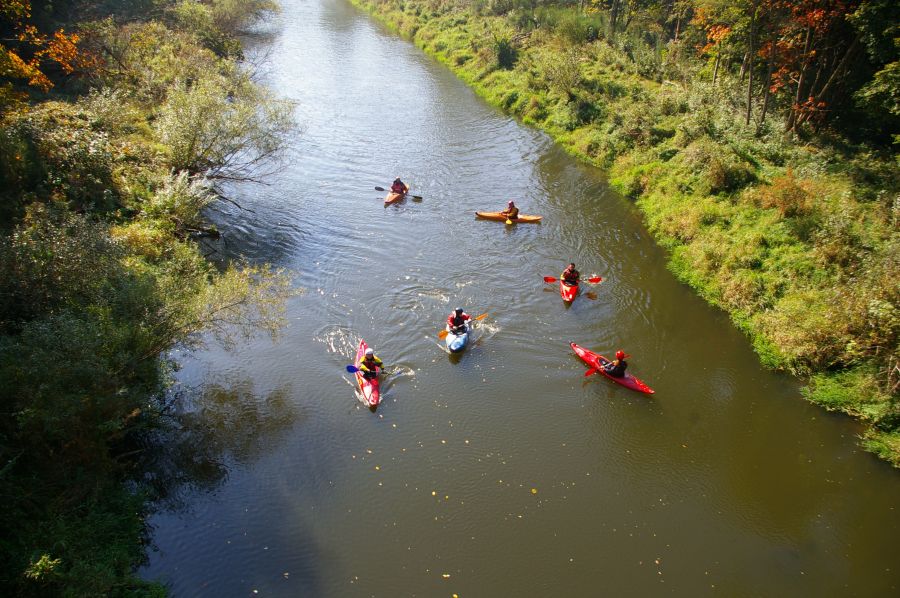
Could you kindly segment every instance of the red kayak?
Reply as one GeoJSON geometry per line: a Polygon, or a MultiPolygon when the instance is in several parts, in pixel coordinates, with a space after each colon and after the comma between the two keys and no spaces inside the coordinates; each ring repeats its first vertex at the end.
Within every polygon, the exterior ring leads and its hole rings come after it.
{"type": "Polygon", "coordinates": [[[580,346],[573,342],[569,344],[575,352],[581,359],[587,363],[590,368],[585,376],[598,372],[613,381],[619,384],[636,391],[648,394],[654,394],[655,391],[649,387],[642,381],[626,371],[623,377],[617,377],[607,374],[601,363],[610,361],[604,357],[580,346]]]}
{"type": "MultiPolygon", "coordinates": [[[[378,378],[369,380],[364,377],[361,372],[355,372],[357,382],[365,402],[368,406],[373,407],[377,406],[380,402],[380,391],[378,378]]],[[[354,363],[357,369],[365,356],[365,352],[368,347],[365,341],[361,339],[354,363]]]]}
{"type": "Polygon", "coordinates": [[[569,302],[573,302],[578,293],[579,287],[578,285],[569,285],[563,281],[561,276],[559,280],[560,292],[563,301],[571,303],[569,302]]]}
{"type": "Polygon", "coordinates": [[[409,190],[409,185],[404,185],[405,189],[403,193],[390,192],[389,191],[384,200],[384,204],[388,205],[393,203],[399,201],[404,198],[409,190]]]}

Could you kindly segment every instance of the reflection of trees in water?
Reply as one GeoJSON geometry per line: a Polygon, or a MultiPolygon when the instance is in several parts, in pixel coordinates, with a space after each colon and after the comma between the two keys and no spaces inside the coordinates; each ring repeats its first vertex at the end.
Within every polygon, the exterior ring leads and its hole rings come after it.
{"type": "Polygon", "coordinates": [[[179,388],[171,395],[170,410],[162,417],[161,428],[146,439],[143,484],[160,509],[184,509],[186,497],[192,492],[213,490],[221,485],[227,477],[230,465],[245,465],[257,459],[300,419],[297,406],[292,402],[290,388],[284,385],[261,396],[256,393],[249,379],[230,382],[207,384],[194,389],[179,388]]]}

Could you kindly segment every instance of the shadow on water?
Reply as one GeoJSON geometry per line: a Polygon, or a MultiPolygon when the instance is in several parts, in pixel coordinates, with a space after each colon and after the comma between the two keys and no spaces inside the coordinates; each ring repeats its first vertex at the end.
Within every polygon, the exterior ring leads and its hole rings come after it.
{"type": "Polygon", "coordinates": [[[226,481],[231,467],[250,465],[271,447],[271,440],[283,435],[305,419],[302,412],[291,399],[292,393],[290,386],[282,386],[262,396],[256,393],[250,380],[240,380],[228,383],[209,383],[196,388],[181,387],[173,389],[169,410],[163,417],[163,428],[148,439],[158,450],[148,451],[149,460],[144,464],[148,473],[145,479],[161,510],[176,510],[186,508],[185,496],[198,492],[213,492],[226,481]]]}
{"type": "MultiPolygon", "coordinates": [[[[172,519],[193,520],[206,518],[204,497],[211,501],[223,489],[234,471],[253,467],[272,450],[273,445],[283,444],[290,431],[307,421],[307,416],[294,399],[294,389],[287,384],[265,392],[258,391],[250,379],[236,379],[204,384],[198,387],[176,387],[171,393],[168,410],[162,417],[163,427],[144,441],[152,450],[143,451],[148,458],[140,465],[146,473],[140,485],[153,499],[150,528],[167,527],[172,519]]],[[[320,591],[317,564],[320,558],[314,539],[303,536],[304,551],[296,555],[289,572],[280,571],[273,578],[302,594],[317,595],[320,591]]],[[[192,559],[209,562],[199,568],[206,571],[203,592],[233,591],[235,581],[230,572],[218,571],[217,552],[191,554],[192,559]]],[[[285,535],[283,542],[292,543],[305,534],[295,528],[275,533],[285,535]]],[[[143,575],[152,580],[157,574],[153,566],[154,557],[150,555],[143,575]]],[[[276,544],[279,539],[271,534],[262,541],[276,544]]],[[[161,552],[155,541],[150,549],[155,553],[161,552]]],[[[235,524],[229,521],[221,527],[235,524]]]]}

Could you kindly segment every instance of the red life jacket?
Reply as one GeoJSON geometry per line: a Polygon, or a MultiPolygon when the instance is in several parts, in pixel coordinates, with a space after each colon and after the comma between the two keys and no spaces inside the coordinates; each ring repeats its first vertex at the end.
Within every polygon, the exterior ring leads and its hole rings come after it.
{"type": "Polygon", "coordinates": [[[447,320],[449,327],[454,328],[460,326],[466,322],[471,319],[469,315],[464,312],[461,316],[457,317],[455,313],[451,313],[447,320]]]}

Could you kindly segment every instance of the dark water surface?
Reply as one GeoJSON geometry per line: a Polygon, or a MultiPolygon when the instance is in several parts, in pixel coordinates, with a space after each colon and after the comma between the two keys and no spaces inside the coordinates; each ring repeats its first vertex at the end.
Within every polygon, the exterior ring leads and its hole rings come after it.
{"type": "Polygon", "coordinates": [[[306,293],[289,303],[290,326],[276,344],[264,339],[184,357],[179,381],[198,392],[192,407],[205,417],[205,433],[226,474],[182,488],[181,507],[153,517],[155,547],[142,575],[168,583],[174,596],[636,596],[898,596],[900,520],[900,475],[856,447],[856,424],[804,403],[795,380],[761,369],[746,340],[724,317],[675,281],[632,207],[607,189],[600,171],[577,164],[539,133],[519,125],[485,104],[445,69],[341,0],[281,0],[284,9],[253,51],[265,84],[296,102],[305,131],[297,136],[287,167],[266,186],[237,188],[232,196],[254,212],[233,210],[225,234],[229,254],[292,268],[306,293]],[[360,406],[345,367],[362,335],[396,371],[383,382],[384,402],[375,414],[360,406]],[[632,354],[631,370],[658,391],[649,398],[585,372],[566,344],[571,340],[608,354],[620,347],[632,354]],[[489,316],[462,358],[449,357],[436,337],[449,310],[458,305],[489,316]],[[541,276],[557,276],[567,260],[608,280],[566,310],[554,288],[544,289],[541,276]],[[514,197],[525,213],[543,214],[544,224],[512,227],[473,219],[475,209],[497,210],[514,197]],[[374,185],[386,186],[399,174],[425,199],[384,208],[374,185]]]}

